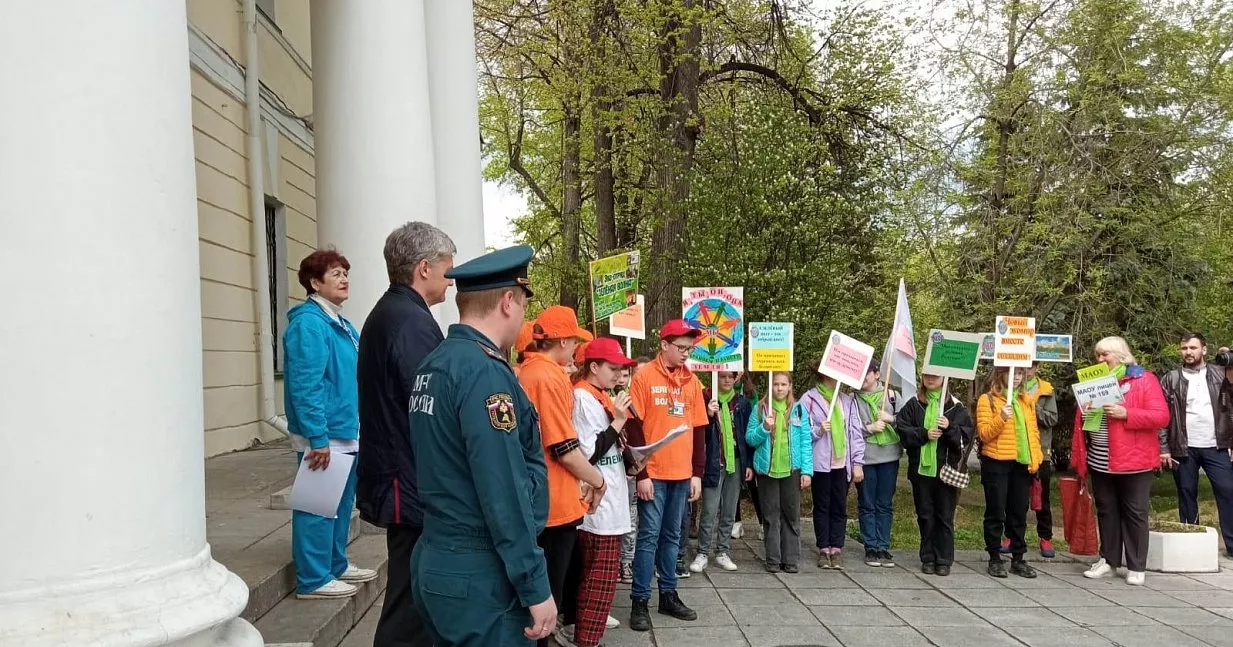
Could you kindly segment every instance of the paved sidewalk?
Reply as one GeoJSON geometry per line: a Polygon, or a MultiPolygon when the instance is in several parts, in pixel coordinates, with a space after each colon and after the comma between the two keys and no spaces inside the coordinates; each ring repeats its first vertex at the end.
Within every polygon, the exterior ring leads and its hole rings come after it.
{"type": "Polygon", "coordinates": [[[845,554],[846,572],[817,570],[811,550],[805,550],[800,574],[766,574],[759,559],[763,545],[757,539],[733,540],[733,557],[741,570],[731,574],[713,567],[680,582],[681,597],[700,614],[696,622],[683,622],[655,613],[656,598],[651,599],[653,631],[639,634],[628,629],[629,586],[619,587],[613,613],[623,625],[607,633],[605,647],[649,646],[666,647],[912,647],[934,645],[942,647],[1165,647],[1171,645],[1233,647],[1233,562],[1222,560],[1222,573],[1187,576],[1148,573],[1146,587],[1129,587],[1120,579],[1092,581],[1080,576],[1086,565],[1064,557],[1048,562],[1036,561],[1039,578],[995,580],[984,573],[986,555],[978,552],[962,553],[950,577],[920,575],[918,557],[900,550],[895,568],[865,567],[861,547],[852,543],[845,554]]]}

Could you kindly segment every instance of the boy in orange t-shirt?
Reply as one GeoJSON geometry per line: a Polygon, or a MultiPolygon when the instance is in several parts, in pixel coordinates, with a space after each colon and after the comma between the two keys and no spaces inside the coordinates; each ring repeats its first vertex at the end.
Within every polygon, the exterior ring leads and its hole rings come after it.
{"type": "MultiPolygon", "coordinates": [[[[538,413],[541,438],[545,453],[549,498],[547,525],[537,540],[544,552],[549,583],[559,609],[562,605],[566,574],[573,554],[578,528],[589,506],[597,505],[605,491],[605,481],[600,471],[588,461],[581,449],[572,422],[574,401],[573,388],[564,368],[573,361],[574,351],[579,339],[591,337],[579,328],[574,310],[563,306],[553,306],[546,309],[535,321],[532,328],[533,352],[525,353],[518,379],[538,413]]],[[[544,638],[538,644],[548,645],[544,638]]]]}
{"type": "Polygon", "coordinates": [[[638,533],[634,560],[630,628],[636,631],[646,631],[652,628],[648,609],[652,573],[659,569],[659,612],[686,621],[696,620],[697,614],[682,602],[677,592],[676,564],[679,552],[680,522],[687,502],[700,498],[705,459],[704,442],[709,413],[700,381],[684,365],[699,333],[681,320],[671,320],[662,327],[660,352],[656,359],[639,370],[633,378],[629,390],[635,416],[625,425],[630,446],[642,446],[661,440],[673,430],[685,425],[691,431],[673,440],[651,456],[645,468],[637,477],[638,511],[638,533]]]}

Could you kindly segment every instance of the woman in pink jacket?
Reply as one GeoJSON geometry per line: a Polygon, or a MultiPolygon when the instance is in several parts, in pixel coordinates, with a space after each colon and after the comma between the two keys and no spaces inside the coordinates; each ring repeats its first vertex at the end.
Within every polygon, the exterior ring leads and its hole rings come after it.
{"type": "Polygon", "coordinates": [[[1101,558],[1083,575],[1092,579],[1111,577],[1124,566],[1127,570],[1126,583],[1132,585],[1144,585],[1149,533],[1148,522],[1150,489],[1155,471],[1161,466],[1157,431],[1169,423],[1169,411],[1157,376],[1137,365],[1125,340],[1119,337],[1106,337],[1095,346],[1096,361],[1105,362],[1119,381],[1124,401],[1121,405],[1106,405],[1102,408],[1077,412],[1072,440],[1072,461],[1081,480],[1090,475],[1090,485],[1097,510],[1101,558]]]}

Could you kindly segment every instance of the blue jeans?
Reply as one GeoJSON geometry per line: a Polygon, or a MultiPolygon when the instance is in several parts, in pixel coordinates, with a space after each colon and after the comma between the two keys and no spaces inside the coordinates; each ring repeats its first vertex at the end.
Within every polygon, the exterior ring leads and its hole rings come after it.
{"type": "Polygon", "coordinates": [[[651,597],[651,579],[654,571],[658,571],[660,593],[676,591],[677,581],[675,567],[679,552],[681,525],[680,521],[686,507],[690,480],[676,481],[653,480],[654,498],[650,501],[638,500],[639,516],[635,556],[633,564],[634,577],[630,597],[635,600],[646,601],[651,597]]]}
{"type": "Polygon", "coordinates": [[[1182,523],[1197,524],[1199,520],[1198,491],[1200,467],[1206,473],[1211,483],[1217,506],[1219,521],[1227,552],[1233,553],[1233,468],[1228,451],[1215,448],[1201,448],[1189,447],[1189,457],[1179,459],[1179,464],[1173,471],[1175,481],[1178,490],[1179,516],[1182,523]]]}
{"type": "MultiPolygon", "coordinates": [[[[357,474],[354,461],[339,504],[336,518],[332,519],[300,511],[292,511],[292,550],[295,567],[298,593],[310,593],[342,575],[348,567],[347,548],[352,510],[355,506],[357,474]]],[[[297,459],[302,462],[303,454],[297,453],[297,459]]]]}
{"type": "Polygon", "coordinates": [[[899,460],[884,463],[864,466],[864,481],[857,484],[860,534],[866,550],[881,551],[888,551],[890,547],[891,531],[893,516],[893,498],[895,493],[899,468],[899,460]]]}

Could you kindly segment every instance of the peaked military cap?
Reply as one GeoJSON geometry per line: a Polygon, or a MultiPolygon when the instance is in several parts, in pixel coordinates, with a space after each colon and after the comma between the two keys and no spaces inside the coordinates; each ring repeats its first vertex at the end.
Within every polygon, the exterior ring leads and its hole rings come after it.
{"type": "Polygon", "coordinates": [[[521,287],[526,291],[528,296],[533,296],[528,279],[528,267],[533,255],[532,247],[525,245],[519,245],[491,252],[454,267],[445,276],[454,280],[458,292],[473,292],[506,287],[521,287]]]}

